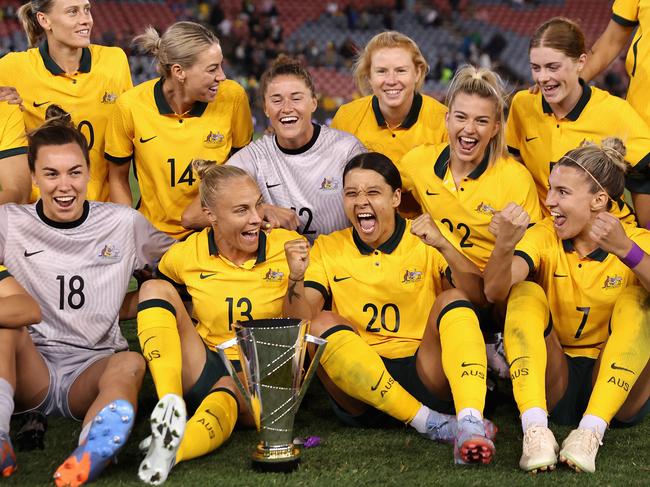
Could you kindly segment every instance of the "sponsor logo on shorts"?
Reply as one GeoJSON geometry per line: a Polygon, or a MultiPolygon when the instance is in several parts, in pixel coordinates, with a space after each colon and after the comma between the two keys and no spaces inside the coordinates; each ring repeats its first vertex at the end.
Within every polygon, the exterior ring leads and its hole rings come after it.
{"type": "Polygon", "coordinates": [[[217,131],[216,132],[210,131],[204,139],[203,142],[204,146],[211,148],[216,148],[221,146],[225,144],[225,139],[224,135],[217,131]]]}
{"type": "Polygon", "coordinates": [[[415,269],[412,270],[406,269],[404,273],[403,278],[401,282],[403,284],[409,284],[417,282],[422,280],[422,272],[415,269]]]}
{"type": "Polygon", "coordinates": [[[602,289],[611,289],[620,288],[622,285],[623,280],[622,276],[617,275],[611,276],[611,278],[608,274],[604,282],[602,289]]]}

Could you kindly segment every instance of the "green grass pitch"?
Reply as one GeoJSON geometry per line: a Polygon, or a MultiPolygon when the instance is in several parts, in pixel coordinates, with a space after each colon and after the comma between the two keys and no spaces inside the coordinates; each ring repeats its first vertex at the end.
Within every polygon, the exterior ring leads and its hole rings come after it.
{"type": "MultiPolygon", "coordinates": [[[[398,485],[402,487],[414,485],[492,486],[549,485],[650,485],[650,419],[635,428],[608,431],[597,459],[597,470],[594,475],[578,474],[561,465],[555,472],[533,475],[522,473],[518,468],[522,436],[516,411],[512,404],[501,405],[491,417],[500,427],[496,442],[497,454],[493,463],[484,467],[463,467],[452,465],[452,446],[435,443],[420,437],[412,428],[382,430],[374,429],[355,429],[343,426],[334,417],[322,388],[315,379],[296,419],[295,436],[317,435],[322,438],[321,446],[303,450],[301,467],[292,474],[265,474],[252,472],[250,465],[250,455],[257,441],[256,431],[236,429],[228,442],[215,452],[202,458],[180,464],[172,472],[165,485],[177,486],[239,485],[243,486],[280,485],[302,486],[339,485],[398,485]]],[[[18,452],[19,471],[9,478],[0,480],[2,487],[50,485],[52,473],[76,445],[81,424],[55,417],[49,421],[45,451],[18,452]]],[[[94,484],[98,486],[143,486],[136,476],[140,458],[136,444],[148,434],[146,419],[156,400],[151,380],[147,375],[141,397],[138,419],[129,442],[120,455],[118,464],[110,466],[94,484]]],[[[134,322],[125,322],[123,331],[136,351],[134,322]]],[[[569,428],[552,426],[559,443],[568,434],[569,428]]]]}

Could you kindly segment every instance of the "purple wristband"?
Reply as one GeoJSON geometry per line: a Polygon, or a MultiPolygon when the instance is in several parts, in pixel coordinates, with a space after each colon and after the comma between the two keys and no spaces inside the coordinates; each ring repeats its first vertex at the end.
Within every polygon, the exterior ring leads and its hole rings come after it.
{"type": "Polygon", "coordinates": [[[625,257],[620,260],[627,266],[632,269],[636,267],[640,263],[643,258],[645,254],[643,250],[634,242],[632,248],[625,257]]]}

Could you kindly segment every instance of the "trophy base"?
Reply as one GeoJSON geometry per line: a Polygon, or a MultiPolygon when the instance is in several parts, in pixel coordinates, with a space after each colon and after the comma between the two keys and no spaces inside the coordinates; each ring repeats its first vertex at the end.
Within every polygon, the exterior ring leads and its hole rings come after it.
{"type": "Polygon", "coordinates": [[[252,466],[254,470],[262,472],[283,472],[288,473],[296,470],[300,463],[300,450],[293,445],[285,445],[278,447],[269,448],[259,444],[252,456],[252,466]]]}

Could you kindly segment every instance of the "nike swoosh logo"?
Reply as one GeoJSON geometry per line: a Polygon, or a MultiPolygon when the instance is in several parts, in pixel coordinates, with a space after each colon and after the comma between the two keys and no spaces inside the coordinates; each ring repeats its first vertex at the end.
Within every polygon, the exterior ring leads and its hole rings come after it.
{"type": "Polygon", "coordinates": [[[199,277],[201,278],[199,279],[206,279],[213,276],[217,274],[218,273],[211,273],[207,274],[201,273],[199,277]]]}
{"type": "Polygon", "coordinates": [[[440,193],[434,192],[432,192],[428,190],[426,190],[426,195],[432,196],[437,195],[441,194],[440,193]]]}
{"type": "Polygon", "coordinates": [[[521,359],[528,358],[530,358],[530,356],[521,356],[512,360],[509,365],[509,368],[512,368],[513,364],[517,361],[521,359]]]}
{"type": "Polygon", "coordinates": [[[27,252],[25,249],[24,253],[24,257],[30,257],[34,255],[39,254],[39,253],[44,252],[44,250],[40,250],[35,252],[27,252]]]}
{"type": "Polygon", "coordinates": [[[486,367],[482,364],[478,363],[467,363],[463,361],[461,364],[461,367],[466,368],[464,367],[475,366],[481,366],[486,367]]]}
{"type": "Polygon", "coordinates": [[[555,273],[554,272],[553,277],[561,278],[566,277],[568,277],[568,275],[563,275],[555,273]]]}
{"type": "Polygon", "coordinates": [[[633,374],[634,376],[635,374],[635,372],[629,369],[622,367],[616,365],[616,363],[612,363],[611,366],[612,369],[616,370],[620,370],[628,372],[633,374]]]}
{"type": "Polygon", "coordinates": [[[534,137],[527,137],[525,138],[526,142],[529,142],[540,137],[536,136],[534,137]]]}
{"type": "Polygon", "coordinates": [[[343,277],[339,278],[335,276],[334,276],[333,280],[335,281],[333,282],[340,282],[351,278],[351,276],[343,277]]]}
{"type": "Polygon", "coordinates": [[[40,103],[36,103],[34,100],[33,105],[33,106],[37,108],[47,104],[51,102],[48,101],[40,103]]]}
{"type": "Polygon", "coordinates": [[[145,143],[152,140],[156,138],[158,136],[154,136],[146,139],[142,139],[144,138],[140,137],[140,143],[145,143]]]}
{"type": "Polygon", "coordinates": [[[384,375],[385,371],[382,371],[381,375],[378,381],[375,386],[371,387],[371,391],[375,391],[379,386],[381,382],[384,375]]]}
{"type": "Polygon", "coordinates": [[[266,183],[267,190],[268,189],[270,189],[281,185],[281,183],[276,184],[272,184],[266,183]]]}

